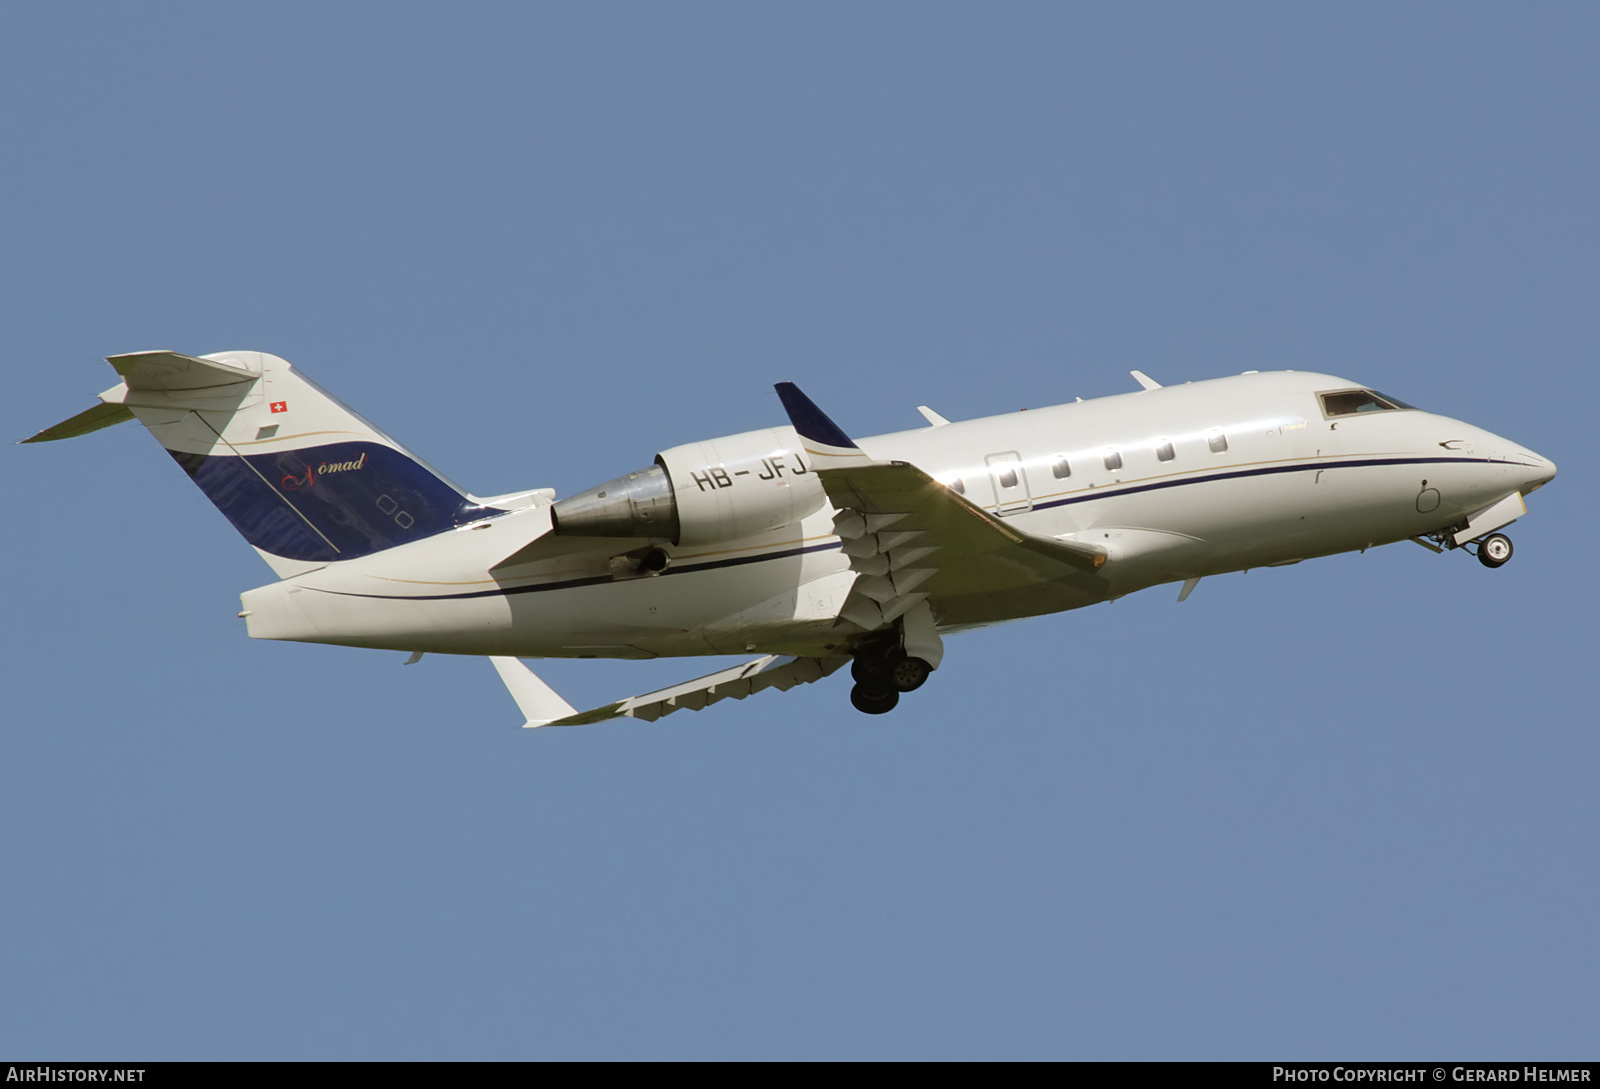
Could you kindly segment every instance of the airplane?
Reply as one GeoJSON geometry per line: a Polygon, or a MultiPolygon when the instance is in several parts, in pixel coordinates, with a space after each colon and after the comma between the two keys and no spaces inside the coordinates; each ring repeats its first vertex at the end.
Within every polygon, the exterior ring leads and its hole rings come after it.
{"type": "Polygon", "coordinates": [[[93,407],[23,442],[59,441],[137,418],[279,577],[240,596],[249,636],[390,650],[489,657],[530,727],[645,719],[815,681],[850,666],[852,704],[865,714],[885,714],[941,666],[946,635],[1010,620],[1089,606],[1157,585],[1181,583],[1181,603],[1204,577],[1412,540],[1436,553],[1461,551],[1496,569],[1513,555],[1504,527],[1526,513],[1525,497],[1555,477],[1554,463],[1509,440],[1334,375],[1260,371],[1167,387],[1134,370],[1137,392],[958,422],[919,405],[927,427],[855,440],[792,382],[775,385],[789,423],[664,449],[651,464],[560,500],[547,488],[481,498],[463,490],[278,356],[246,350],[196,356],[153,350],[107,357],[120,379],[93,407]],[[520,661],[540,657],[635,659],[747,653],[760,657],[681,684],[579,712],[520,661]]]}

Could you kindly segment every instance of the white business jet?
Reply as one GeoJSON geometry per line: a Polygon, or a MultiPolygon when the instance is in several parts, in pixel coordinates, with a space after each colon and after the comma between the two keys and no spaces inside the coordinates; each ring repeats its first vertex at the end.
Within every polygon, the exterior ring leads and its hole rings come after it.
{"type": "Polygon", "coordinates": [[[850,664],[853,704],[866,714],[886,713],[941,665],[945,634],[998,622],[1087,606],[1159,584],[1181,583],[1181,602],[1203,577],[1412,539],[1433,551],[1465,551],[1493,569],[1512,557],[1503,528],[1526,512],[1524,497],[1556,476],[1553,463],[1509,440],[1331,375],[1258,371],[1166,388],[1135,370],[1140,392],[955,423],[923,406],[928,427],[854,441],[792,383],[776,387],[791,424],[665,449],[650,466],[559,501],[548,488],[483,498],[466,492],[279,358],[259,352],[224,352],[197,358],[159,350],[110,357],[121,379],[94,407],[25,441],[66,439],[137,417],[281,579],[241,595],[249,636],[382,649],[489,656],[531,726],[584,724],[622,717],[645,719],[816,680],[850,664]],[[695,680],[579,713],[519,661],[521,657],[639,658],[760,653],[757,659],[695,680]]]}

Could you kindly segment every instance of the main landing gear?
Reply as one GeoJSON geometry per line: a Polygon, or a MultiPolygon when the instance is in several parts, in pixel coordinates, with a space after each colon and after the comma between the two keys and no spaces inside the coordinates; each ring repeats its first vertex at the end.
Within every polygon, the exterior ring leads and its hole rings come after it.
{"type": "Polygon", "coordinates": [[[851,703],[860,711],[867,714],[883,714],[895,708],[901,693],[914,691],[927,680],[933,668],[924,659],[908,655],[900,645],[863,645],[857,651],[850,671],[856,683],[851,692],[851,703]]]}

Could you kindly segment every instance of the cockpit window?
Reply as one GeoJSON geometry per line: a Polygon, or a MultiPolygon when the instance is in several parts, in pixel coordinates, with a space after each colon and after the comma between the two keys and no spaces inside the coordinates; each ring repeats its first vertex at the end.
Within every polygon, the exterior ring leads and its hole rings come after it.
{"type": "Polygon", "coordinates": [[[1406,409],[1411,409],[1415,407],[1392,397],[1387,396],[1370,389],[1358,389],[1319,394],[1326,417],[1335,417],[1365,413],[1406,409]]]}

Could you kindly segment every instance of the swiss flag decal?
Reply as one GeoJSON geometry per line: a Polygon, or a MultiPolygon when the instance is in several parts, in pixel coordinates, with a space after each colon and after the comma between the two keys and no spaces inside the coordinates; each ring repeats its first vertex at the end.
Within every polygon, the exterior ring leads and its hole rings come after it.
{"type": "Polygon", "coordinates": [[[270,409],[271,413],[279,413],[287,411],[287,407],[286,402],[282,401],[277,402],[272,402],[270,405],[270,409]]]}

